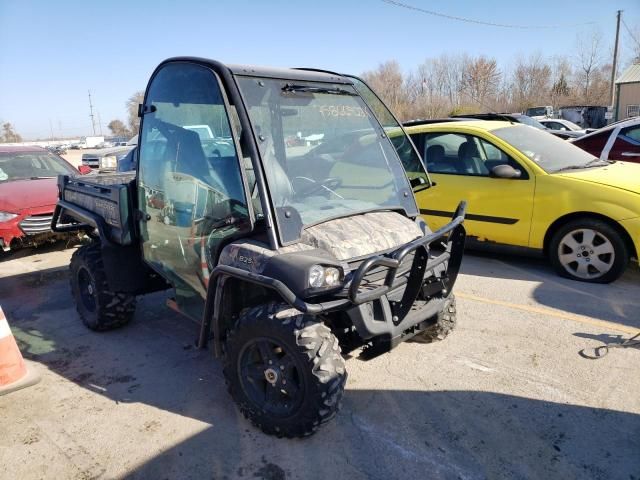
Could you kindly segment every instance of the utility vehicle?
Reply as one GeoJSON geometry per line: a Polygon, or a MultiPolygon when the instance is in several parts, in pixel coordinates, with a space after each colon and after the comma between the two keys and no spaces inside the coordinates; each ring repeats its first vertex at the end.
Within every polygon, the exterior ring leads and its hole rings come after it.
{"type": "Polygon", "coordinates": [[[53,222],[57,230],[85,230],[95,241],[75,251],[71,263],[71,285],[80,317],[90,329],[103,330],[121,326],[133,317],[137,295],[171,287],[176,294],[169,305],[200,323],[198,347],[212,343],[214,353],[222,358],[227,387],[243,414],[266,433],[291,437],[309,435],[336,415],[347,377],[342,353],[358,350],[367,358],[384,353],[401,342],[416,336],[424,341],[442,338],[454,327],[456,312],[452,290],[461,262],[464,240],[464,202],[459,205],[450,223],[432,233],[419,215],[413,191],[433,187],[412,142],[385,106],[363,82],[355,77],[308,69],[280,69],[225,65],[211,60],[184,57],[165,60],[153,73],[140,108],[141,124],[136,171],[83,178],[59,177],[60,197],[53,222]],[[184,126],[208,126],[212,139],[184,126]],[[288,143],[288,138],[306,139],[288,143]]]}

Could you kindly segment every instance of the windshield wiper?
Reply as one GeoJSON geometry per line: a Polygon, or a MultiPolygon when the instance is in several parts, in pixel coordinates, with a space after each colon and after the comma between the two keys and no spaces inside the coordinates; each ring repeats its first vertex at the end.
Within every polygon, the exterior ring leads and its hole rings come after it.
{"type": "Polygon", "coordinates": [[[607,160],[602,160],[598,158],[595,158],[584,164],[580,165],[573,165],[562,167],[554,172],[559,172],[569,170],[585,169],[586,168],[598,166],[604,166],[613,163],[607,160]]]}
{"type": "Polygon", "coordinates": [[[315,93],[319,93],[340,95],[357,96],[359,94],[347,90],[336,87],[334,88],[320,87],[316,87],[304,85],[291,84],[287,83],[281,90],[284,92],[292,92],[315,93]]]}

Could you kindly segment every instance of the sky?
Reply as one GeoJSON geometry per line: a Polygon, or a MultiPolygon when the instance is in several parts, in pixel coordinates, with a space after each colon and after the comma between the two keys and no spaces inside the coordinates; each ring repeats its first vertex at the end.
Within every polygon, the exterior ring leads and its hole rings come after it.
{"type": "MultiPolygon", "coordinates": [[[[95,111],[100,117],[103,133],[108,134],[106,126],[112,118],[126,121],[125,101],[136,91],[143,90],[152,71],[165,58],[182,55],[207,57],[225,62],[289,67],[306,66],[357,74],[374,69],[382,62],[395,58],[407,73],[428,58],[444,53],[494,56],[501,67],[509,66],[517,56],[539,53],[545,56],[573,54],[577,34],[600,30],[608,53],[613,47],[616,9],[622,10],[625,22],[640,42],[640,0],[487,1],[463,0],[397,0],[404,4],[441,13],[485,22],[525,26],[560,26],[556,28],[506,28],[458,21],[400,7],[381,0],[269,1],[234,0],[180,1],[152,0],[120,1],[54,0],[0,0],[0,121],[10,122],[25,139],[65,136],[92,135],[88,96],[90,90],[95,111]]],[[[621,26],[621,60],[624,65],[630,61],[632,38],[621,26]]]]}

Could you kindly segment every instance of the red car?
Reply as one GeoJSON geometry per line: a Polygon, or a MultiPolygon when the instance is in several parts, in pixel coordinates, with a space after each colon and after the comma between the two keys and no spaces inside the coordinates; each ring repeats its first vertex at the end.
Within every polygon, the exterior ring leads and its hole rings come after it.
{"type": "Polygon", "coordinates": [[[640,163],[640,117],[636,117],[630,119],[619,121],[576,139],[570,140],[570,142],[597,157],[604,160],[616,160],[640,163]]]}
{"type": "Polygon", "coordinates": [[[50,225],[55,205],[58,199],[57,174],[76,175],[80,172],[62,158],[39,147],[9,147],[0,145],[0,248],[5,251],[22,246],[32,246],[61,236],[51,231],[50,225]]]}

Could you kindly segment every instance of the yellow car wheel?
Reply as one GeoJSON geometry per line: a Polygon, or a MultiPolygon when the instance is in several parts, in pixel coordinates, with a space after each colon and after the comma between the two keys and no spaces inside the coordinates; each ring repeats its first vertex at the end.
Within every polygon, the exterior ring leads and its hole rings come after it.
{"type": "Polygon", "coordinates": [[[552,237],[549,250],[550,261],[559,274],[576,280],[595,283],[608,283],[614,281],[623,273],[629,262],[629,253],[626,243],[618,231],[609,224],[601,220],[589,218],[573,220],[557,230],[552,237]]]}

